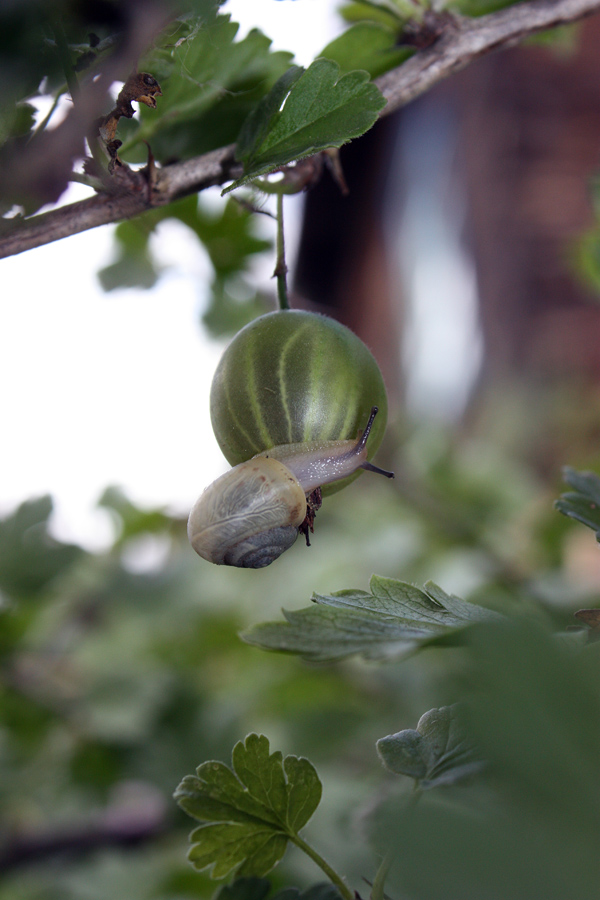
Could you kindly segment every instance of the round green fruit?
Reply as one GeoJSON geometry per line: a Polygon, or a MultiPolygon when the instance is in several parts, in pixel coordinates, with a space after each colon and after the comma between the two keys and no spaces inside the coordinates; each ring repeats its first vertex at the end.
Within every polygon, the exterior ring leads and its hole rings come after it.
{"type": "MultiPolygon", "coordinates": [[[[213,379],[210,402],[212,424],[217,441],[229,463],[234,466],[272,448],[289,444],[312,444],[316,442],[353,440],[364,430],[373,407],[379,408],[367,444],[369,460],[373,457],[382,441],[387,421],[387,398],[382,376],[375,359],[363,342],[346,327],[328,317],[298,310],[286,310],[265,315],[255,320],[239,332],[225,351],[213,379]]],[[[356,477],[357,473],[325,487],[324,493],[331,493],[342,488],[356,477]]]]}

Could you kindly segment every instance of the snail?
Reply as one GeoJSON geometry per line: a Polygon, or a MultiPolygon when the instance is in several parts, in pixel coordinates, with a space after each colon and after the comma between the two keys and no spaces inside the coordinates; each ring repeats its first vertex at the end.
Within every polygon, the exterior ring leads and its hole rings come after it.
{"type": "Polygon", "coordinates": [[[289,310],[263,315],[240,331],[225,352],[215,374],[211,390],[211,420],[219,445],[233,468],[207,488],[190,511],[187,535],[196,553],[214,563],[259,569],[270,564],[292,545],[301,531],[307,538],[323,496],[345,486],[365,469],[393,477],[369,462],[383,438],[387,413],[387,400],[381,372],[369,350],[350,330],[330,318],[302,311],[289,310]]]}

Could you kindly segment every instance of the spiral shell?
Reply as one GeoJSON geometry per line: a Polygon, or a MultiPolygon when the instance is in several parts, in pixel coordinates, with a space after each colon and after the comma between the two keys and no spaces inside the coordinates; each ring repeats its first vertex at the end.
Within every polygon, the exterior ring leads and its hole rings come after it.
{"type": "Polygon", "coordinates": [[[299,482],[286,466],[274,458],[257,457],[235,467],[212,483],[202,494],[192,509],[188,523],[188,536],[194,550],[202,557],[210,562],[247,568],[261,568],[268,565],[292,545],[297,538],[299,526],[306,517],[306,495],[299,482]]]}

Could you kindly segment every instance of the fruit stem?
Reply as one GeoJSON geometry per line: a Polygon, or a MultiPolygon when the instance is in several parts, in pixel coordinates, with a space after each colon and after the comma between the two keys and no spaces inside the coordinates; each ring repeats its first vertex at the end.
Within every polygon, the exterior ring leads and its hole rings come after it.
{"type": "Polygon", "coordinates": [[[277,240],[276,244],[277,256],[274,274],[277,280],[277,290],[280,310],[289,310],[290,306],[287,288],[287,267],[285,259],[284,225],[283,222],[283,194],[279,193],[277,196],[277,240]]]}

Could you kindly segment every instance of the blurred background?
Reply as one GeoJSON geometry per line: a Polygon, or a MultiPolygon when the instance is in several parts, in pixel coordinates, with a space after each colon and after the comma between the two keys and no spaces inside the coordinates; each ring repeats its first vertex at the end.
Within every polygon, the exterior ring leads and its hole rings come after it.
{"type": "MultiPolygon", "coordinates": [[[[0,900],[209,897],[215,885],[185,862],[189,823],[170,798],[180,779],[207,758],[229,760],[232,745],[250,731],[267,733],[273,748],[311,758],[325,783],[325,802],[310,827],[311,840],[356,884],[375,871],[361,824],[384,778],[373,747],[377,737],[414,725],[423,711],[441,703],[447,662],[431,652],[389,667],[353,661],[322,667],[248,647],[237,636],[244,627],[307,605],[312,594],[367,587],[372,572],[420,584],[431,578],[447,591],[503,611],[523,610],[563,630],[577,608],[597,604],[600,564],[595,536],[553,512],[563,465],[600,469],[600,232],[595,216],[600,150],[600,17],[558,34],[488,56],[391,116],[340,152],[349,194],[343,197],[327,172],[309,193],[285,202],[293,304],[332,315],[352,328],[370,347],[382,367],[390,398],[390,426],[377,462],[397,473],[393,483],[366,476],[323,506],[310,550],[299,543],[266,571],[247,572],[212,567],[194,556],[185,537],[187,511],[203,488],[227,468],[212,435],[207,404],[212,373],[228,340],[247,320],[274,307],[274,224],[209,190],[159,217],[95,230],[1,261],[0,346],[2,457],[0,493],[0,900]]],[[[230,0],[221,9],[241,24],[238,40],[257,26],[305,66],[346,27],[333,0],[230,0]]],[[[312,864],[290,851],[272,881],[307,885],[318,878],[312,864]]],[[[86,194],[77,184],[60,199],[67,203],[86,194]]]]}

